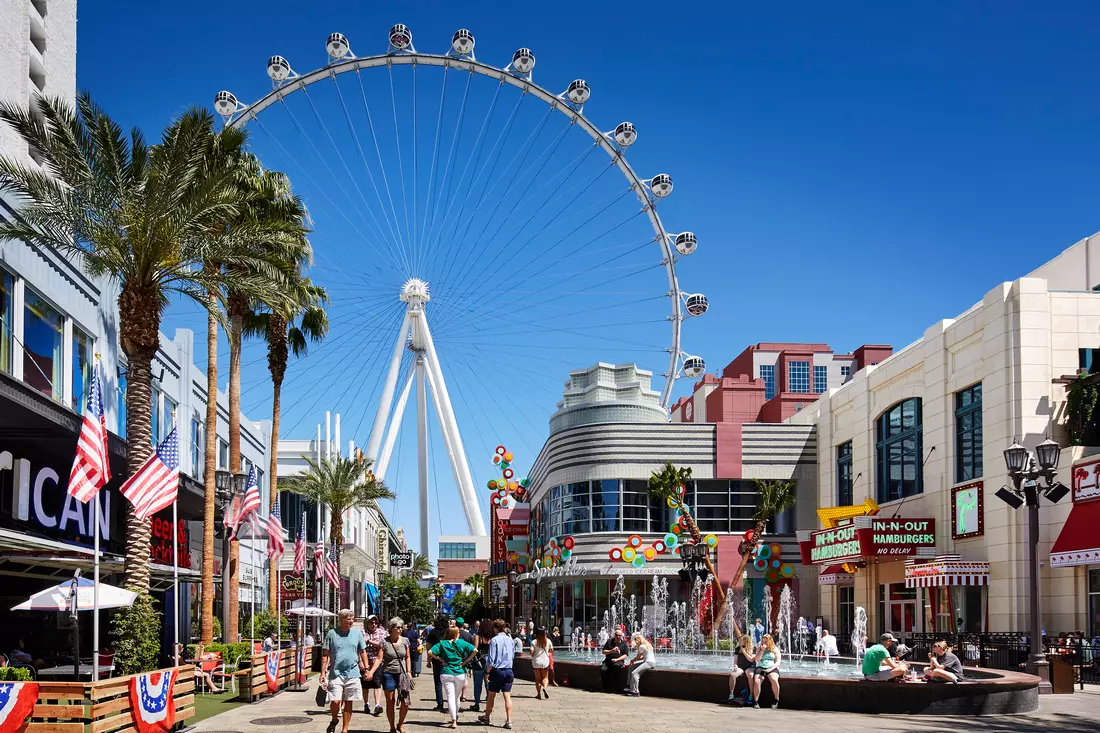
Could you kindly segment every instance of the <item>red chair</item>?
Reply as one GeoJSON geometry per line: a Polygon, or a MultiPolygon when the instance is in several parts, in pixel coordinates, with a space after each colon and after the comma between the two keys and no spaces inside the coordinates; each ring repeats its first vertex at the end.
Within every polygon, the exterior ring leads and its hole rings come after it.
{"type": "Polygon", "coordinates": [[[113,676],[114,666],[114,652],[109,650],[99,652],[98,657],[99,679],[109,678],[113,676]]]}
{"type": "Polygon", "coordinates": [[[202,694],[206,693],[207,682],[206,679],[208,674],[212,680],[216,677],[220,677],[224,680],[226,675],[224,663],[220,653],[204,653],[199,661],[198,667],[200,672],[197,676],[197,681],[202,689],[202,694]]]}

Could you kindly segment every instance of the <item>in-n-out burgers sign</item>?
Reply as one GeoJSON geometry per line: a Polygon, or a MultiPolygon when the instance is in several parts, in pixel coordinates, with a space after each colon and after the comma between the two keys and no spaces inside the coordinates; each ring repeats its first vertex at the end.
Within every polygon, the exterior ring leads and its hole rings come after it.
{"type": "Polygon", "coordinates": [[[16,520],[30,522],[51,534],[70,537],[90,544],[93,540],[94,519],[93,508],[98,505],[100,537],[103,542],[109,542],[111,537],[111,511],[112,491],[100,491],[96,502],[83,504],[67,493],[67,476],[63,477],[50,465],[36,465],[26,458],[15,457],[11,451],[0,451],[0,473],[11,471],[13,491],[12,515],[16,520]]]}
{"type": "Polygon", "coordinates": [[[800,543],[803,564],[832,564],[856,561],[870,557],[897,557],[913,555],[919,547],[936,547],[935,522],[934,518],[898,518],[858,517],[849,524],[811,533],[809,540],[800,543]]]}

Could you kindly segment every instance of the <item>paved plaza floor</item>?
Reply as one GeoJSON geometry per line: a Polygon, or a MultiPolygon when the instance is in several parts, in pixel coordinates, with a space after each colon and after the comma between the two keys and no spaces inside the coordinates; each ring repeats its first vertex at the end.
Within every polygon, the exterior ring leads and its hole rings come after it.
{"type": "MultiPolygon", "coordinates": [[[[550,688],[550,700],[534,700],[534,684],[517,679],[513,699],[513,729],[525,733],[665,733],[700,728],[713,731],[751,731],[774,730],[802,733],[884,733],[919,730],[940,733],[1100,733],[1100,689],[1093,688],[1071,695],[1043,696],[1039,713],[1027,715],[954,718],[924,716],[896,716],[790,710],[747,709],[662,698],[634,698],[562,687],[550,688]]],[[[277,733],[281,730],[323,733],[329,719],[327,713],[314,705],[316,677],[312,678],[308,692],[285,692],[252,704],[242,706],[203,721],[195,727],[196,733],[277,733]],[[257,720],[289,716],[298,720],[275,725],[257,720]]],[[[413,704],[406,721],[406,733],[439,728],[447,717],[435,711],[431,676],[420,676],[413,694],[413,704]]],[[[387,733],[389,729],[385,714],[376,718],[359,711],[352,718],[351,731],[387,733]]],[[[484,727],[476,721],[477,713],[462,712],[458,728],[476,730],[484,727]]],[[[502,707],[493,712],[494,729],[504,722],[502,707]]],[[[472,681],[467,692],[472,696],[472,681]]]]}

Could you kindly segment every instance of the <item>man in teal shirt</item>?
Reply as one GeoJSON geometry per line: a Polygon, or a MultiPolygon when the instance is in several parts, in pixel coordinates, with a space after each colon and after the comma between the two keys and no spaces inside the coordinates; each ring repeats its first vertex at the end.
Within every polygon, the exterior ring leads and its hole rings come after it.
{"type": "Polygon", "coordinates": [[[880,638],[879,643],[872,646],[865,652],[862,664],[862,672],[866,680],[877,681],[887,681],[904,676],[908,671],[908,665],[893,658],[885,645],[896,640],[891,633],[885,633],[880,638]]]}
{"type": "Polygon", "coordinates": [[[327,687],[327,699],[330,705],[331,719],[326,733],[334,733],[342,705],[343,709],[342,733],[348,733],[354,704],[363,699],[360,670],[367,667],[366,643],[360,629],[352,629],[353,615],[351,609],[343,609],[338,613],[337,627],[327,632],[322,651],[322,668],[319,684],[327,687]]]}

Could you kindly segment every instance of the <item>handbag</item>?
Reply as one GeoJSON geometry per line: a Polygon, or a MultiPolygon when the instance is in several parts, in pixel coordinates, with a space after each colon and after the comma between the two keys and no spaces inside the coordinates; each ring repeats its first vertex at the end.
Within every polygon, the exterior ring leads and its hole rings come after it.
{"type": "Polygon", "coordinates": [[[320,707],[327,707],[327,686],[318,685],[315,698],[316,705],[320,707]]]}

